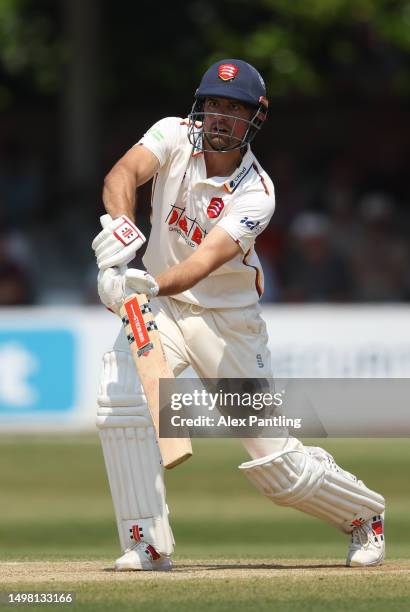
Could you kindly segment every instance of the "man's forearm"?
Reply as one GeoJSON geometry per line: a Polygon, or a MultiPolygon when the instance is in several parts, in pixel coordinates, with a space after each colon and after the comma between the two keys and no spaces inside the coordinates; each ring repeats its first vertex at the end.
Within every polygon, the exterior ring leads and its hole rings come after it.
{"type": "Polygon", "coordinates": [[[130,219],[135,220],[136,196],[137,183],[135,176],[120,164],[117,164],[105,178],[103,190],[103,201],[107,212],[112,218],[116,218],[122,215],[127,215],[130,219]]]}
{"type": "Polygon", "coordinates": [[[156,280],[159,286],[159,296],[169,296],[176,295],[191,288],[208,275],[209,271],[208,267],[202,263],[197,261],[187,261],[186,261],[171,267],[158,275],[155,280],[156,280]]]}
{"type": "Polygon", "coordinates": [[[190,257],[184,261],[169,268],[158,275],[155,279],[159,286],[159,296],[169,296],[176,295],[191,288],[218,268],[238,255],[241,251],[240,247],[234,239],[221,228],[215,227],[190,257]]]}

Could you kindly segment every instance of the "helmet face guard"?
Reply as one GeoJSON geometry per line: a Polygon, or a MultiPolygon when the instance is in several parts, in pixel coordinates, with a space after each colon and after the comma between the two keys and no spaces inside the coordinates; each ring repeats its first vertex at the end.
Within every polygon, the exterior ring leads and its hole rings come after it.
{"type": "Polygon", "coordinates": [[[204,111],[205,98],[196,97],[189,117],[188,139],[196,151],[203,152],[228,152],[241,149],[249,144],[261,128],[267,117],[268,100],[262,96],[258,107],[249,107],[254,112],[249,119],[242,118],[231,115],[204,111]],[[225,146],[217,147],[211,144],[210,137],[220,133],[228,143],[225,146]],[[246,123],[246,130],[241,139],[235,136],[236,128],[239,123],[246,123]],[[223,128],[220,124],[221,118],[226,118],[233,122],[229,132],[227,132],[225,122],[223,128]],[[214,118],[214,130],[211,132],[204,129],[205,125],[209,123],[208,118],[214,118]]]}

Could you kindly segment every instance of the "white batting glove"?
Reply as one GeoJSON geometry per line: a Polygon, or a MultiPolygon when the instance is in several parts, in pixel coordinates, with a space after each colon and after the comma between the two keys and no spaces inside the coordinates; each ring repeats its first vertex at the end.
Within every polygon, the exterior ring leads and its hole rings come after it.
{"type": "Polygon", "coordinates": [[[107,308],[116,314],[120,315],[120,310],[125,298],[125,268],[109,268],[104,270],[100,270],[98,275],[97,284],[98,293],[101,301],[107,308]]]}
{"type": "Polygon", "coordinates": [[[143,293],[150,297],[155,297],[158,292],[158,285],[153,277],[144,271],[133,269],[128,270],[124,267],[120,268],[109,268],[104,270],[100,270],[98,276],[98,293],[102,303],[110,310],[119,316],[120,310],[126,297],[134,293],[143,293]]]}
{"type": "Polygon", "coordinates": [[[141,293],[145,294],[150,298],[156,297],[159,291],[159,287],[157,282],[151,275],[144,271],[131,268],[127,270],[125,275],[128,294],[133,293],[141,293]]]}
{"type": "Polygon", "coordinates": [[[124,215],[113,220],[111,219],[110,215],[103,215],[100,219],[103,229],[95,238],[92,243],[92,247],[95,252],[98,267],[102,270],[116,266],[124,266],[132,260],[135,256],[136,251],[144,244],[146,240],[143,234],[129,218],[124,215]]]}

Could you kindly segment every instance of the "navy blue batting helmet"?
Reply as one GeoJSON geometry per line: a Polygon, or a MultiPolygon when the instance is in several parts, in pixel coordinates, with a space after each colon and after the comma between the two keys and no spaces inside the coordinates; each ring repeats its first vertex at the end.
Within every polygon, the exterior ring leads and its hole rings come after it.
{"type": "Polygon", "coordinates": [[[205,73],[195,94],[196,98],[210,96],[229,98],[257,107],[260,104],[261,98],[266,98],[266,89],[264,81],[258,71],[253,66],[242,60],[229,59],[222,60],[212,65],[205,73]]]}

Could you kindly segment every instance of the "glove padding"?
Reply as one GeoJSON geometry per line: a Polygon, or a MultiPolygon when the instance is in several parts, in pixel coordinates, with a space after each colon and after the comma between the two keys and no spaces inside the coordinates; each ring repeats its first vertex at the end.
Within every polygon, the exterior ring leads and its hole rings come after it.
{"type": "Polygon", "coordinates": [[[134,293],[143,293],[150,297],[154,297],[157,295],[159,288],[154,278],[145,271],[134,269],[129,269],[123,268],[110,268],[100,271],[98,275],[98,293],[103,304],[110,310],[116,314],[120,315],[120,310],[126,297],[134,293]]]}
{"type": "Polygon", "coordinates": [[[149,298],[156,297],[159,291],[159,286],[154,277],[145,271],[131,268],[125,273],[126,283],[126,288],[128,291],[128,295],[133,293],[144,294],[149,298]]]}
{"type": "Polygon", "coordinates": [[[92,247],[95,252],[99,269],[102,270],[116,266],[124,266],[132,260],[135,256],[136,251],[144,244],[146,240],[143,234],[127,216],[123,215],[113,220],[109,215],[103,215],[100,219],[103,229],[95,238],[92,243],[92,247]]]}

